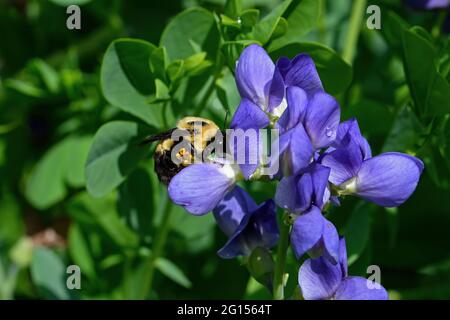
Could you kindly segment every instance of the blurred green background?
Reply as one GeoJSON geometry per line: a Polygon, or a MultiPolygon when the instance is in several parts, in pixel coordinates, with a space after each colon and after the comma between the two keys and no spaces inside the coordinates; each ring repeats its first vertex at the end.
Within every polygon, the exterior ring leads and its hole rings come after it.
{"type": "MultiPolygon", "coordinates": [[[[135,164],[121,173],[115,189],[97,198],[86,190],[85,165],[94,136],[100,126],[111,121],[124,121],[139,124],[144,134],[173,126],[176,119],[183,115],[202,115],[223,124],[228,107],[232,112],[237,106],[239,99],[231,70],[223,66],[211,96],[204,94],[219,58],[232,65],[234,55],[222,47],[222,58],[208,56],[209,62],[187,78],[182,97],[171,100],[172,113],[163,124],[145,122],[139,114],[124,112],[125,107],[111,102],[100,76],[103,57],[111,41],[123,37],[138,38],[157,45],[163,42],[170,47],[170,40],[161,41],[161,35],[170,21],[185,9],[201,6],[220,16],[224,11],[225,0],[150,1],[92,0],[0,0],[0,299],[63,299],[270,298],[270,292],[249,278],[248,270],[237,260],[221,260],[215,253],[226,241],[211,215],[195,217],[174,206],[169,207],[165,189],[157,182],[150,150],[134,150],[135,164]],[[149,262],[161,222],[167,210],[172,210],[167,236],[155,265],[153,284],[149,287],[149,262]],[[81,30],[67,30],[66,25],[68,3],[79,3],[81,7],[81,30]],[[80,290],[68,290],[66,286],[66,266],[78,264],[82,274],[80,290]]],[[[448,35],[440,34],[437,12],[413,11],[398,0],[367,2],[381,7],[381,30],[370,30],[362,25],[352,69],[339,56],[345,49],[353,1],[304,1],[294,1],[283,15],[290,36],[297,44],[272,51],[273,58],[282,54],[293,55],[302,50],[314,50],[324,61],[318,67],[326,88],[340,100],[343,120],[356,116],[375,154],[385,151],[397,151],[415,154],[424,160],[426,168],[416,191],[404,205],[396,209],[379,208],[349,197],[328,216],[346,237],[349,247],[350,273],[366,276],[367,265],[375,264],[381,267],[381,280],[393,299],[450,299],[450,127],[448,111],[425,113],[421,108],[440,92],[438,107],[449,111],[450,43],[448,35]],[[432,61],[443,82],[439,85],[420,82],[424,75],[418,68],[432,61]],[[401,29],[406,25],[422,27],[414,31],[427,43],[420,45],[401,36],[401,29]],[[295,14],[296,6],[303,3],[312,22],[306,27],[295,14]],[[317,43],[334,50],[323,49],[317,43]]],[[[245,0],[242,7],[259,9],[261,18],[272,12],[281,1],[245,0]]],[[[274,195],[274,184],[251,183],[247,186],[255,198],[261,201],[274,195]]],[[[288,287],[291,294],[295,288],[299,264],[289,253],[290,278],[288,287]]],[[[234,38],[233,23],[222,17],[219,23],[222,37],[234,38]]],[[[166,31],[166,39],[175,31],[188,36],[199,27],[186,25],[175,25],[179,30],[166,31]]],[[[283,21],[276,26],[281,38],[271,40],[265,47],[273,46],[286,34],[283,21]]],[[[116,127],[118,134],[131,135],[136,128],[116,127]]]]}

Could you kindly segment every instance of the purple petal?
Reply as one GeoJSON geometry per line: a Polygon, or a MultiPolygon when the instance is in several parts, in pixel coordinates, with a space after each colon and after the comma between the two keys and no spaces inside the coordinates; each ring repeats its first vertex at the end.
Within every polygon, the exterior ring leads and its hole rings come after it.
{"type": "Polygon", "coordinates": [[[339,242],[339,263],[341,267],[342,271],[343,277],[346,277],[348,273],[347,255],[346,244],[345,238],[342,237],[339,242]]]}
{"type": "Polygon", "coordinates": [[[290,176],[288,177],[283,177],[279,183],[277,187],[275,197],[275,201],[280,208],[288,209],[294,212],[299,212],[300,205],[297,193],[297,184],[298,178],[295,176],[290,176]]]}
{"type": "Polygon", "coordinates": [[[336,138],[332,145],[336,148],[343,148],[347,146],[350,141],[354,142],[359,146],[364,160],[371,158],[372,155],[370,146],[366,139],[361,134],[357,120],[353,118],[344,122],[339,125],[336,138]]]}
{"type": "Polygon", "coordinates": [[[235,162],[239,165],[242,174],[245,179],[248,179],[255,171],[259,167],[260,159],[259,152],[264,150],[263,147],[263,142],[260,138],[260,134],[259,129],[249,128],[245,129],[237,128],[232,133],[227,136],[228,144],[229,148],[234,151],[233,158],[235,162]]]}
{"type": "Polygon", "coordinates": [[[299,123],[303,122],[308,102],[307,97],[305,91],[297,87],[288,87],[286,91],[287,107],[286,109],[277,122],[277,126],[282,133],[294,127],[299,123]]]}
{"type": "Polygon", "coordinates": [[[195,215],[203,215],[214,209],[223,198],[231,189],[235,183],[234,178],[228,175],[221,166],[212,164],[194,164],[185,168],[173,177],[168,187],[168,192],[171,199],[175,204],[182,206],[189,212],[195,215]],[[199,181],[206,181],[209,183],[199,184],[199,181]]]}
{"type": "Polygon", "coordinates": [[[259,164],[258,163],[256,164],[240,164],[239,167],[245,180],[248,180],[251,176],[256,170],[258,168],[259,164]]]}
{"type": "Polygon", "coordinates": [[[239,128],[245,130],[250,128],[257,129],[264,128],[269,125],[270,121],[266,114],[256,105],[249,100],[244,98],[241,101],[236,111],[233,116],[230,126],[230,128],[234,129],[239,128]]]}
{"type": "Polygon", "coordinates": [[[340,117],[340,109],[337,101],[331,96],[325,93],[317,93],[310,99],[308,106],[305,121],[305,128],[312,142],[313,146],[317,149],[323,148],[328,146],[332,143],[336,136],[340,117]]]}
{"type": "Polygon", "coordinates": [[[322,209],[326,201],[328,201],[328,197],[324,196],[328,185],[328,181],[330,173],[330,169],[329,168],[316,163],[314,163],[308,167],[308,171],[312,176],[314,192],[314,196],[313,201],[316,206],[322,209]]]}
{"type": "Polygon", "coordinates": [[[277,64],[279,67],[281,72],[284,76],[286,86],[296,86],[302,88],[307,94],[309,98],[317,92],[323,92],[323,87],[319,76],[316,69],[313,59],[309,56],[305,54],[299,54],[291,61],[285,58],[279,60],[277,64]]]}
{"type": "Polygon", "coordinates": [[[388,294],[386,290],[380,285],[364,278],[360,277],[348,277],[343,280],[336,292],[335,297],[336,300],[388,300],[388,294]]]}
{"type": "Polygon", "coordinates": [[[248,99],[265,110],[268,105],[268,93],[270,84],[273,77],[275,68],[274,64],[264,49],[260,46],[254,44],[245,48],[239,58],[236,69],[236,79],[237,87],[241,96],[248,99]]]}
{"type": "Polygon", "coordinates": [[[279,151],[281,154],[281,164],[283,171],[286,175],[294,175],[307,166],[311,162],[314,152],[311,142],[301,123],[297,125],[297,126],[281,135],[279,139],[279,151]]]}
{"type": "Polygon", "coordinates": [[[297,196],[299,204],[297,211],[302,212],[311,207],[311,205],[313,201],[312,199],[314,191],[313,179],[311,174],[309,173],[303,173],[298,180],[297,187],[296,185],[297,192],[297,196]]]}
{"type": "Polygon", "coordinates": [[[334,266],[330,262],[323,258],[316,259],[309,259],[304,262],[299,271],[298,280],[301,291],[305,300],[319,300],[332,298],[341,283],[342,279],[341,269],[338,265],[334,266]]]}
{"type": "Polygon", "coordinates": [[[304,254],[311,249],[318,243],[322,236],[323,232],[324,224],[325,220],[320,211],[317,207],[312,207],[311,210],[300,216],[295,220],[290,236],[292,247],[297,258],[298,259],[304,254]]]}
{"type": "Polygon", "coordinates": [[[325,219],[323,234],[322,236],[324,249],[323,252],[324,257],[334,264],[337,264],[339,260],[339,236],[337,231],[334,225],[329,221],[325,219]]]}
{"type": "Polygon", "coordinates": [[[331,192],[329,184],[327,182],[327,185],[324,191],[322,201],[322,206],[320,207],[321,211],[326,203],[330,202],[334,205],[336,205],[334,201],[331,196],[331,192]]]}
{"type": "Polygon", "coordinates": [[[379,205],[387,207],[392,207],[399,206],[409,198],[415,189],[419,180],[422,171],[424,167],[422,161],[412,156],[405,154],[393,152],[389,152],[380,155],[363,162],[357,176],[356,185],[356,194],[379,205]]]}
{"type": "Polygon", "coordinates": [[[215,216],[216,221],[223,232],[228,236],[229,236],[235,232],[245,215],[257,209],[257,205],[247,192],[240,187],[236,186],[233,190],[226,195],[213,210],[214,218],[215,216]]]}
{"type": "Polygon", "coordinates": [[[273,78],[270,84],[269,93],[269,103],[267,111],[268,112],[272,113],[273,109],[279,106],[282,102],[284,98],[285,94],[285,87],[284,80],[278,68],[275,68],[273,78]]]}
{"type": "Polygon", "coordinates": [[[344,148],[337,149],[326,154],[321,160],[321,164],[331,169],[329,177],[329,181],[335,185],[338,186],[357,175],[361,167],[363,161],[361,153],[358,145],[351,140],[348,145],[344,148]]]}
{"type": "Polygon", "coordinates": [[[268,200],[260,205],[256,210],[246,215],[237,229],[229,239],[225,246],[218,251],[219,256],[225,259],[229,259],[234,258],[240,255],[250,255],[253,250],[257,247],[271,248],[277,243],[279,236],[279,232],[276,217],[276,209],[275,204],[272,200],[268,200]]]}

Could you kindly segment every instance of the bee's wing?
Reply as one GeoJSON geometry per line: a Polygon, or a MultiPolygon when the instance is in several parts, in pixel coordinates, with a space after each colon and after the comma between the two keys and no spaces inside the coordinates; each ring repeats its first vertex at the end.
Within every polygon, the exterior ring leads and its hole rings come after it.
{"type": "Polygon", "coordinates": [[[176,128],[174,128],[164,132],[153,135],[148,136],[142,140],[139,144],[140,146],[157,141],[161,141],[167,139],[171,137],[172,133],[176,128]]]}

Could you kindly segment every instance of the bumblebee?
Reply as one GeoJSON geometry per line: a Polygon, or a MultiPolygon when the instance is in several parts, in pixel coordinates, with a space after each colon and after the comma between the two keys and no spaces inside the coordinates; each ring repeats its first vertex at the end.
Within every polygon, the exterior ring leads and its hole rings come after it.
{"type": "Polygon", "coordinates": [[[143,140],[141,144],[145,144],[158,141],[154,154],[154,169],[160,181],[167,185],[174,176],[184,168],[197,161],[207,161],[208,154],[215,150],[211,147],[223,146],[224,134],[214,122],[208,119],[189,116],[178,121],[176,127],[164,132],[155,135],[149,136],[143,140]]]}

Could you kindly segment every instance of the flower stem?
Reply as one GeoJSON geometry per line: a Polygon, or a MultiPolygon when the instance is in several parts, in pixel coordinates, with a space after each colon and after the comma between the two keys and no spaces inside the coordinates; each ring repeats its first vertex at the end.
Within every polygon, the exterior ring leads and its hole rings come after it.
{"type": "Polygon", "coordinates": [[[162,219],[154,242],[151,255],[146,262],[148,269],[143,281],[143,290],[141,296],[142,299],[146,299],[151,291],[152,288],[156,265],[156,261],[162,254],[167,238],[168,233],[170,228],[170,219],[172,210],[171,209],[171,203],[167,196],[165,198],[165,202],[163,205],[162,215],[162,219]]]}
{"type": "Polygon", "coordinates": [[[280,224],[280,237],[278,246],[277,251],[276,266],[275,264],[273,287],[273,298],[276,300],[284,300],[284,278],[286,259],[287,251],[289,244],[289,235],[290,227],[285,220],[286,214],[285,214],[280,224]]]}
{"type": "Polygon", "coordinates": [[[354,57],[361,28],[363,19],[365,14],[366,4],[367,6],[367,0],[354,0],[350,19],[349,23],[344,47],[342,56],[345,61],[351,65],[352,65],[354,57]]]}
{"type": "Polygon", "coordinates": [[[447,11],[443,10],[442,11],[438,13],[438,15],[436,19],[436,22],[432,29],[431,33],[433,37],[439,37],[440,34],[447,15],[447,11]]]}

